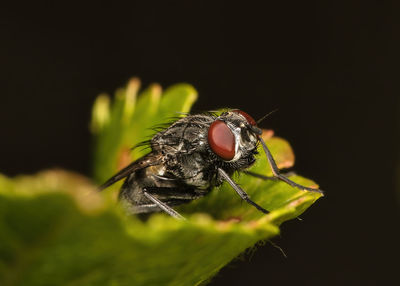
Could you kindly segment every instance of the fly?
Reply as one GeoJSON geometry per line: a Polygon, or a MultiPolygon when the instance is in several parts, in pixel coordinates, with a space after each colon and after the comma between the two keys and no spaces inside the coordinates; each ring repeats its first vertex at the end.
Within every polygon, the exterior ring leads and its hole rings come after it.
{"type": "Polygon", "coordinates": [[[293,187],[306,191],[322,193],[322,190],[306,187],[298,184],[281,174],[267,146],[261,137],[262,130],[257,127],[257,122],[248,114],[240,110],[230,110],[218,116],[211,114],[204,114],[188,115],[176,121],[163,130],[155,134],[149,142],[151,152],[135,161],[121,170],[104,183],[100,188],[102,190],[122,179],[126,178],[119,192],[119,199],[128,212],[132,214],[147,213],[163,211],[176,218],[184,219],[173,207],[205,196],[215,187],[226,181],[242,199],[265,214],[269,212],[249,198],[247,193],[231,178],[234,172],[243,171],[252,176],[265,179],[277,179],[283,181],[293,187]],[[273,172],[273,178],[245,171],[249,167],[256,161],[257,147],[260,142],[273,172]]]}

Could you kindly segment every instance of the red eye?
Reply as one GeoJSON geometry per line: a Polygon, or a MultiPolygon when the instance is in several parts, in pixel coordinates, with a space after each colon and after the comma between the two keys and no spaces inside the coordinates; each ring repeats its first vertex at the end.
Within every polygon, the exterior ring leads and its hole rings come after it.
{"type": "Polygon", "coordinates": [[[223,159],[228,161],[233,159],[235,155],[235,139],[234,135],[228,126],[222,121],[216,119],[211,125],[208,131],[208,142],[213,152],[217,155],[223,159]]]}
{"type": "Polygon", "coordinates": [[[236,112],[240,114],[244,117],[245,117],[245,118],[250,125],[256,126],[256,121],[249,115],[245,112],[240,110],[233,110],[233,112],[236,112]]]}

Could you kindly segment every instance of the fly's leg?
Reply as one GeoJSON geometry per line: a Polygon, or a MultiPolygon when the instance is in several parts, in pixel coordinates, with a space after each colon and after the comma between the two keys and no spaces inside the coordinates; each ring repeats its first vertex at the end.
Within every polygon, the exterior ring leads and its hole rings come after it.
{"type": "Polygon", "coordinates": [[[315,192],[323,194],[323,191],[319,189],[311,188],[303,186],[292,181],[280,173],[280,171],[276,164],[276,163],[264,141],[263,141],[261,137],[259,137],[259,139],[266,154],[268,161],[273,173],[274,178],[275,177],[279,180],[283,181],[293,187],[295,187],[302,190],[306,190],[311,192],[315,192]]]}
{"type": "Polygon", "coordinates": [[[219,174],[231,185],[231,186],[243,200],[257,208],[260,211],[266,214],[270,213],[265,209],[257,204],[251,200],[248,194],[239,186],[235,183],[223,169],[219,168],[218,169],[219,174]]]}
{"type": "MultiPolygon", "coordinates": [[[[272,176],[267,176],[252,172],[253,171],[242,171],[246,174],[260,179],[267,180],[271,180],[275,181],[280,180],[276,177],[272,176]]],[[[292,176],[297,174],[294,172],[288,172],[284,174],[281,174],[287,177],[292,176]]]]}
{"type": "Polygon", "coordinates": [[[160,209],[157,204],[151,203],[153,204],[134,205],[132,203],[126,202],[122,202],[122,204],[124,208],[128,214],[133,215],[147,214],[160,211],[160,209]]]}
{"type": "Polygon", "coordinates": [[[168,214],[177,219],[180,219],[185,220],[185,218],[173,209],[155,197],[153,196],[144,189],[143,191],[143,195],[148,199],[158,206],[159,208],[168,214]]]}

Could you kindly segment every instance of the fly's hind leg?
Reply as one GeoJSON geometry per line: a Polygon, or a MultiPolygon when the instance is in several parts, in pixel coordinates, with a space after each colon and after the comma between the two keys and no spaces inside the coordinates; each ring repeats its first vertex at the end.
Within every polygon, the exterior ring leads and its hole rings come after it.
{"type": "Polygon", "coordinates": [[[163,211],[175,218],[179,219],[183,219],[185,218],[172,208],[172,206],[183,204],[204,196],[206,193],[195,190],[197,189],[187,188],[156,187],[152,186],[141,189],[138,188],[134,190],[127,188],[126,189],[122,188],[120,195],[121,202],[128,213],[133,214],[147,214],[155,212],[163,211]]]}
{"type": "Polygon", "coordinates": [[[186,219],[175,210],[170,206],[183,204],[202,197],[207,193],[203,192],[200,192],[194,188],[180,187],[147,187],[143,189],[143,195],[160,209],[172,216],[178,219],[186,219]]]}
{"type": "Polygon", "coordinates": [[[179,219],[183,219],[185,218],[172,208],[174,206],[186,203],[205,195],[205,193],[189,186],[143,186],[137,182],[141,180],[133,175],[126,180],[121,188],[119,195],[119,200],[123,207],[129,214],[136,215],[148,214],[163,211],[175,218],[179,219]]]}
{"type": "Polygon", "coordinates": [[[142,188],[139,183],[134,173],[126,180],[121,188],[119,195],[119,199],[122,205],[126,212],[133,215],[157,212],[161,210],[178,219],[184,219],[182,216],[165,203],[151,194],[153,189],[157,189],[156,187],[142,188]]]}
{"type": "Polygon", "coordinates": [[[127,213],[134,215],[149,214],[155,212],[163,211],[177,219],[186,219],[173,209],[166,203],[157,198],[146,189],[143,189],[139,192],[141,193],[140,198],[141,196],[140,202],[133,199],[132,197],[124,195],[120,196],[120,200],[124,209],[125,209],[127,213]]]}
{"type": "Polygon", "coordinates": [[[143,195],[148,199],[154,203],[156,205],[162,210],[173,217],[177,219],[181,219],[185,220],[185,218],[173,209],[166,204],[161,201],[154,196],[147,192],[148,191],[144,189],[143,191],[143,195]]]}

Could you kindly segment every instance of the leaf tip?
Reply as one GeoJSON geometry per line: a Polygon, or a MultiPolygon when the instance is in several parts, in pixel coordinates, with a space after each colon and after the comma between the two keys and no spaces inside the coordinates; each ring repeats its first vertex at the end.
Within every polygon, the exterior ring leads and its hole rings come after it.
{"type": "Polygon", "coordinates": [[[108,95],[106,94],[101,94],[96,98],[92,111],[92,116],[91,120],[90,129],[92,133],[99,133],[110,120],[110,99],[108,95]]]}

